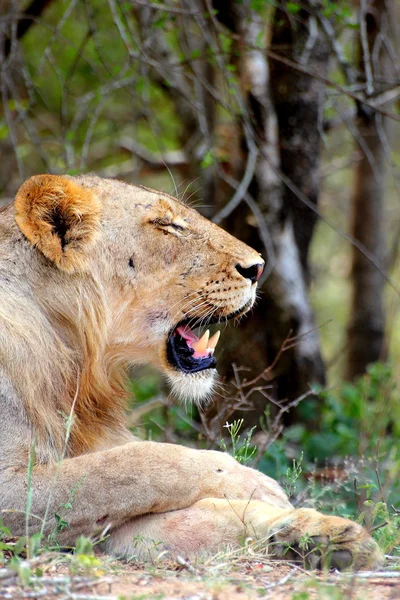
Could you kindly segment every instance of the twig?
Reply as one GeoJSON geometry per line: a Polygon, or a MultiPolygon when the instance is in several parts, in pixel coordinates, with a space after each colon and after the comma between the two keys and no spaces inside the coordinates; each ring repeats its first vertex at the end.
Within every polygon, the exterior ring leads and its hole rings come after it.
{"type": "Polygon", "coordinates": [[[136,425],[140,421],[142,417],[150,412],[155,409],[167,404],[165,395],[159,395],[143,403],[134,407],[130,413],[128,417],[128,426],[136,425]]]}
{"type": "Polygon", "coordinates": [[[296,567],[293,569],[286,575],[278,581],[265,586],[265,590],[271,589],[285,584],[295,575],[298,570],[298,568],[296,567]]]}
{"type": "Polygon", "coordinates": [[[368,96],[372,95],[374,91],[372,68],[371,62],[371,58],[369,48],[367,25],[366,19],[367,13],[366,0],[361,0],[360,5],[360,20],[359,18],[361,44],[363,52],[363,57],[364,69],[366,77],[366,92],[368,96]]]}
{"type": "Polygon", "coordinates": [[[370,534],[388,525],[388,521],[386,521],[382,523],[373,527],[368,529],[368,530],[370,534]]]}
{"type": "MultiPolygon", "coordinates": [[[[385,572],[369,571],[359,572],[356,574],[352,574],[351,577],[354,577],[362,579],[369,579],[373,578],[382,579],[396,579],[400,578],[400,572],[398,571],[385,572]]],[[[350,576],[344,573],[338,576],[343,579],[350,576]]]]}
{"type": "Polygon", "coordinates": [[[367,106],[377,112],[379,112],[391,119],[400,123],[400,117],[393,113],[388,112],[382,109],[371,99],[367,99],[345,88],[339,84],[311,69],[302,65],[299,63],[293,60],[283,56],[267,48],[266,53],[268,57],[274,60],[301,72],[324,83],[328,87],[333,88],[342,94],[351,98],[358,103],[367,106]]]}
{"type": "Polygon", "coordinates": [[[201,11],[197,11],[183,8],[179,8],[175,5],[169,4],[164,4],[151,2],[147,2],[144,0],[134,0],[135,4],[158,11],[159,10],[181,15],[187,15],[196,16],[204,13],[201,11]]]}
{"type": "Polygon", "coordinates": [[[361,496],[359,492],[358,491],[358,485],[357,478],[354,478],[353,483],[353,487],[355,500],[357,508],[360,514],[362,513],[364,508],[361,496]]]}
{"type": "Polygon", "coordinates": [[[354,70],[346,59],[344,53],[335,33],[333,26],[330,20],[325,17],[324,16],[320,8],[315,0],[311,0],[312,6],[317,8],[315,16],[320,21],[323,30],[335,54],[340,67],[344,75],[346,83],[349,85],[356,83],[356,74],[354,70]]]}

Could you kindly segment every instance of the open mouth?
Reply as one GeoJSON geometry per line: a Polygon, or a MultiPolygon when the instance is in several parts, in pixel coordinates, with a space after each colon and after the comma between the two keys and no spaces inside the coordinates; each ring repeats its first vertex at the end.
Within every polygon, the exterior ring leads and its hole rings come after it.
{"type": "MultiPolygon", "coordinates": [[[[185,373],[194,373],[208,369],[216,369],[217,363],[214,352],[220,337],[220,331],[216,331],[211,337],[209,329],[207,330],[199,337],[195,332],[197,322],[190,318],[190,323],[194,323],[191,328],[189,324],[189,320],[184,320],[177,324],[174,329],[170,332],[167,343],[167,357],[170,364],[176,369],[185,373]]],[[[222,319],[216,318],[210,321],[210,324],[233,319],[239,317],[248,311],[252,304],[252,299],[240,309],[222,319]]]]}

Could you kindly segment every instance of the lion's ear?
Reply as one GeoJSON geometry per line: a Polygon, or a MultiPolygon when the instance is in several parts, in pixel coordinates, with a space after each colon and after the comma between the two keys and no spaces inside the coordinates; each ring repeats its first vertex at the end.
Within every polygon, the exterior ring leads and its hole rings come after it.
{"type": "Polygon", "coordinates": [[[16,221],[26,238],[62,270],[72,272],[85,269],[88,248],[93,244],[98,235],[100,223],[100,203],[92,191],[81,186],[66,177],[54,175],[38,175],[30,178],[18,190],[15,201],[16,215],[16,221]]]}

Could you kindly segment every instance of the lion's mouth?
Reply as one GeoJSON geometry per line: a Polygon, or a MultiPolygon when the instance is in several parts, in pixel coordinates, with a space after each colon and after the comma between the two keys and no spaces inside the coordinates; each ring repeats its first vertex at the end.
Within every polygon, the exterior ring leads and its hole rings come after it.
{"type": "MultiPolygon", "coordinates": [[[[169,334],[167,345],[167,357],[170,364],[176,369],[185,373],[194,373],[208,369],[216,369],[217,363],[214,352],[220,337],[220,330],[216,331],[212,336],[207,329],[200,337],[195,332],[197,324],[192,318],[190,321],[193,325],[189,325],[189,320],[180,321],[169,334]]],[[[224,322],[241,316],[247,312],[252,305],[252,301],[250,301],[238,310],[222,318],[215,318],[210,321],[209,325],[219,322],[224,322]]]]}

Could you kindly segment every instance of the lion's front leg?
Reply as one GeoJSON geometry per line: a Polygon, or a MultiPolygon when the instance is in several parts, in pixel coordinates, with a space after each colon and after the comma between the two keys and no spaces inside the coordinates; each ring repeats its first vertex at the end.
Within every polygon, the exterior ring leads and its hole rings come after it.
{"type": "Polygon", "coordinates": [[[255,538],[273,556],[304,562],[314,568],[363,569],[375,568],[382,563],[383,558],[378,546],[363,527],[346,519],[324,515],[312,509],[282,509],[259,501],[204,499],[185,509],[154,515],[148,515],[135,519],[113,531],[103,547],[106,551],[117,555],[146,557],[150,554],[154,556],[165,550],[188,556],[198,555],[207,552],[216,552],[225,546],[238,545],[248,537],[255,538]]]}
{"type": "MultiPolygon", "coordinates": [[[[285,508],[290,506],[288,499],[277,483],[261,473],[241,465],[228,455],[220,452],[196,450],[175,445],[146,442],[133,442],[119,447],[66,459],[58,463],[34,465],[32,477],[32,515],[30,527],[32,532],[40,528],[40,519],[49,516],[43,528],[46,534],[51,533],[55,525],[52,517],[69,499],[73,492],[73,501],[67,515],[69,527],[59,534],[59,543],[72,544],[78,535],[90,535],[106,523],[110,523],[115,527],[142,515],[183,509],[203,498],[211,497],[262,500],[285,508]]],[[[0,468],[0,516],[15,535],[23,535],[25,531],[25,520],[27,477],[23,464],[4,469],[0,468]]]]}

